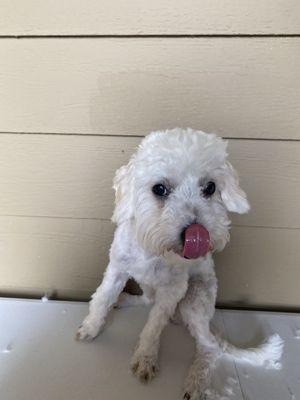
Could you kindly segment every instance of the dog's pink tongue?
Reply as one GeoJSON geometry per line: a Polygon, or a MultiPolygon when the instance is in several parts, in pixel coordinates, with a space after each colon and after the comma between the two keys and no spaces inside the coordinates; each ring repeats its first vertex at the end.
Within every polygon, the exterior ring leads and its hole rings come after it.
{"type": "Polygon", "coordinates": [[[183,257],[190,259],[194,259],[205,256],[208,253],[210,245],[210,239],[208,231],[200,224],[192,224],[185,230],[184,235],[184,240],[183,257]]]}

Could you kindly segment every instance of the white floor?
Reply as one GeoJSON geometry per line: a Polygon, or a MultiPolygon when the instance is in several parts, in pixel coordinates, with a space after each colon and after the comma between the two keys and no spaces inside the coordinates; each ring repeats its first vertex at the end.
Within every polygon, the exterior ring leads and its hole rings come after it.
{"type": "MultiPolygon", "coordinates": [[[[181,400],[183,380],[193,355],[193,342],[183,327],[170,324],[163,334],[160,357],[160,372],[153,382],[147,385],[140,384],[132,375],[129,368],[129,360],[136,341],[147,317],[148,309],[142,308],[131,308],[114,311],[109,319],[107,329],[92,343],[78,343],[73,339],[76,329],[87,311],[87,303],[0,299],[0,400],[151,400],[181,400]]],[[[215,390],[222,395],[217,399],[242,400],[300,400],[300,315],[291,314],[239,311],[218,311],[214,323],[226,338],[238,345],[254,345],[271,332],[278,332],[286,341],[282,371],[271,371],[222,361],[213,379],[215,390]]]]}

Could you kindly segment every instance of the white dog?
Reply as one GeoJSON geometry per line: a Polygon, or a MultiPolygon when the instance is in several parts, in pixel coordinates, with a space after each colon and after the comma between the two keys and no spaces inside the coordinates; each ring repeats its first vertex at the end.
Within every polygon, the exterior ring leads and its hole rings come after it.
{"type": "Polygon", "coordinates": [[[112,219],[117,225],[110,253],[110,261],[101,284],[92,297],[89,312],[78,331],[77,338],[82,340],[95,338],[104,326],[107,313],[116,302],[121,306],[153,303],[148,320],[141,334],[131,362],[132,371],[143,381],[148,381],[154,376],[157,369],[159,344],[162,331],[176,310],[196,341],[196,355],[185,382],[184,399],[202,399],[210,381],[210,374],[222,354],[257,365],[278,368],[284,342],[276,334],[258,348],[241,350],[210,333],[210,321],[214,314],[217,289],[212,253],[223,249],[229,238],[230,221],[227,212],[245,213],[250,209],[245,194],[239,186],[237,175],[227,159],[226,142],[214,135],[188,129],[177,129],[155,132],[146,137],[128,163],[117,171],[114,183],[116,194],[116,206],[112,219]],[[140,297],[121,292],[129,278],[134,278],[144,291],[140,297]]]}

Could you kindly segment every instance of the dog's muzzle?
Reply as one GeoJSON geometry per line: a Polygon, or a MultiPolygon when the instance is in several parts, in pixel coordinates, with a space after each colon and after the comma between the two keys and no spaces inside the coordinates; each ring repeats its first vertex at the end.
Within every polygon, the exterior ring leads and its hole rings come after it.
{"type": "Polygon", "coordinates": [[[185,229],[182,234],[183,243],[183,247],[182,256],[187,259],[196,259],[200,257],[204,257],[208,252],[210,248],[210,237],[209,233],[203,225],[197,224],[192,224],[185,229]]]}

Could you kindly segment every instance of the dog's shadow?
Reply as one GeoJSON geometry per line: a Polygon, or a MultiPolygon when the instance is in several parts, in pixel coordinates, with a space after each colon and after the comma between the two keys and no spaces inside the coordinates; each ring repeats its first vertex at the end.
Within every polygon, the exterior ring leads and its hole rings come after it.
{"type": "Polygon", "coordinates": [[[274,332],[267,319],[262,320],[259,311],[250,311],[243,309],[229,310],[231,309],[217,309],[216,314],[211,324],[211,328],[212,332],[220,335],[234,345],[243,348],[251,348],[256,347],[265,342],[268,337],[274,333],[274,332]]]}

